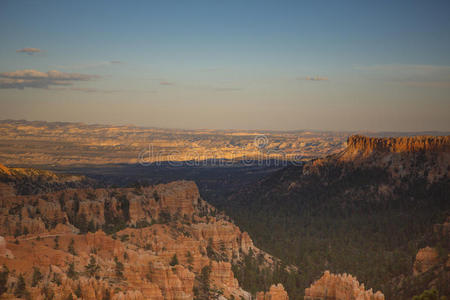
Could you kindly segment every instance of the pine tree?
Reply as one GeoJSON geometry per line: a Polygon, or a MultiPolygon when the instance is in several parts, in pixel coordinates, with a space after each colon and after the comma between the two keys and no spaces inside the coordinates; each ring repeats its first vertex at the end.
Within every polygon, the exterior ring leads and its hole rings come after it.
{"type": "Polygon", "coordinates": [[[40,271],[39,268],[35,267],[33,267],[32,283],[31,284],[32,287],[36,287],[39,283],[42,280],[43,276],[40,271]]]}
{"type": "Polygon", "coordinates": [[[116,256],[114,259],[116,266],[115,265],[115,270],[116,276],[120,278],[121,279],[123,278],[123,274],[124,266],[117,258],[116,256]]]}
{"type": "Polygon", "coordinates": [[[72,279],[76,279],[78,275],[76,271],[75,270],[75,264],[76,263],[73,262],[69,263],[69,267],[67,272],[67,276],[72,279]]]}
{"type": "Polygon", "coordinates": [[[109,289],[106,289],[104,294],[102,298],[102,300],[110,300],[111,298],[111,297],[109,289]]]}
{"type": "Polygon", "coordinates": [[[70,243],[68,247],[68,252],[72,254],[73,255],[77,255],[76,251],[75,250],[74,243],[74,239],[72,238],[70,243]]]}
{"type": "Polygon", "coordinates": [[[74,292],[77,297],[80,298],[82,297],[82,292],[80,284],[78,284],[76,290],[74,292]]]}
{"type": "Polygon", "coordinates": [[[41,292],[44,296],[44,299],[47,300],[53,300],[55,296],[53,289],[52,289],[48,287],[50,286],[46,285],[42,288],[41,292]]]}
{"type": "Polygon", "coordinates": [[[170,262],[170,266],[174,266],[179,264],[178,259],[176,254],[175,253],[170,262]]]}
{"type": "Polygon", "coordinates": [[[96,260],[94,256],[91,256],[90,259],[89,264],[85,267],[86,271],[90,277],[96,276],[98,271],[100,270],[100,266],[96,263],[96,260]]]}
{"type": "Polygon", "coordinates": [[[18,279],[16,287],[14,291],[14,295],[18,298],[27,298],[29,294],[26,288],[26,284],[24,278],[22,274],[20,274],[18,278],[18,279]]]}
{"type": "Polygon", "coordinates": [[[7,282],[9,274],[9,271],[6,266],[3,266],[3,268],[1,272],[0,273],[0,296],[7,291],[7,282]]]}
{"type": "Polygon", "coordinates": [[[59,249],[59,236],[55,236],[54,241],[55,245],[54,243],[54,249],[59,249]]]}

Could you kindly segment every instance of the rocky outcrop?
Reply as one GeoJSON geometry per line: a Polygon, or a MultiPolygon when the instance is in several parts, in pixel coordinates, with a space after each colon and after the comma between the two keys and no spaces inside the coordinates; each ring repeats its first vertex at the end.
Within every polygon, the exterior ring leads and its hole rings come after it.
{"type": "Polygon", "coordinates": [[[6,248],[6,242],[4,238],[5,237],[0,236],[0,257],[9,258],[11,259],[14,258],[10,250],[6,248]]]}
{"type": "Polygon", "coordinates": [[[443,224],[435,224],[433,228],[433,232],[437,240],[441,241],[443,245],[445,245],[449,250],[450,248],[450,216],[448,216],[446,220],[443,224]]]}
{"type": "Polygon", "coordinates": [[[439,263],[439,256],[437,250],[433,248],[429,247],[425,247],[425,248],[420,249],[417,254],[416,257],[413,267],[413,275],[416,276],[422,273],[426,272],[435,266],[439,263]]]}
{"type": "Polygon", "coordinates": [[[194,214],[205,214],[214,209],[201,200],[197,186],[191,181],[179,181],[172,183],[135,189],[131,188],[113,189],[70,189],[44,194],[16,196],[14,194],[5,192],[0,199],[0,234],[6,235],[39,234],[45,234],[58,224],[70,224],[82,231],[90,230],[111,225],[119,220],[125,224],[134,226],[140,223],[150,223],[159,221],[163,218],[168,220],[177,218],[178,219],[191,220],[194,214]]]}
{"type": "MultiPolygon", "coordinates": [[[[0,265],[5,264],[11,271],[10,280],[16,281],[19,274],[23,274],[32,299],[44,299],[45,291],[51,290],[55,295],[55,299],[67,299],[71,294],[73,299],[101,299],[109,294],[111,299],[129,300],[133,299],[182,300],[193,299],[195,290],[199,284],[199,277],[205,266],[210,268],[209,278],[210,288],[228,299],[251,299],[251,295],[241,288],[232,270],[232,263],[239,263],[251,249],[255,255],[261,255],[266,266],[273,266],[276,259],[255,247],[249,235],[227,220],[228,218],[201,199],[195,182],[180,181],[167,184],[133,189],[129,188],[111,189],[68,189],[47,194],[12,196],[0,199],[0,230],[7,238],[0,238],[0,265]],[[35,287],[30,287],[34,271],[38,269],[43,276],[35,287]],[[97,228],[102,227],[108,230],[118,224],[127,228],[108,234],[97,228]],[[94,259],[93,274],[86,271],[94,259]]],[[[276,296],[281,292],[275,288],[269,292],[276,296]]],[[[10,294],[13,290],[12,284],[8,289],[10,294]]]]}
{"type": "Polygon", "coordinates": [[[353,135],[348,138],[347,143],[347,149],[350,151],[359,151],[368,154],[375,151],[380,152],[392,152],[396,153],[401,152],[416,152],[420,151],[435,152],[450,152],[450,136],[425,136],[403,137],[377,138],[358,135],[353,135]]]}
{"type": "Polygon", "coordinates": [[[269,290],[269,291],[265,293],[263,292],[258,292],[256,296],[256,300],[288,300],[289,298],[287,293],[284,289],[283,285],[282,284],[278,284],[276,285],[272,285],[269,290]]]}
{"type": "MultiPolygon", "coordinates": [[[[347,146],[342,152],[309,162],[303,167],[303,175],[315,175],[326,176],[333,168],[339,170],[340,174],[332,173],[336,176],[343,176],[358,169],[369,169],[382,171],[395,179],[400,179],[410,177],[419,178],[423,178],[431,183],[448,178],[450,167],[450,136],[425,136],[403,137],[378,138],[356,135],[348,138],[347,146]]],[[[385,188],[380,191],[387,197],[392,192],[385,188]]]]}
{"type": "Polygon", "coordinates": [[[322,277],[305,290],[305,300],[316,300],[320,299],[339,300],[384,300],[385,298],[383,294],[379,291],[373,293],[372,289],[366,290],[364,284],[360,284],[355,277],[348,274],[338,275],[333,274],[328,271],[325,271],[322,277]]]}
{"type": "MultiPolygon", "coordinates": [[[[81,187],[93,184],[93,181],[83,176],[75,175],[57,174],[50,171],[31,168],[15,168],[7,167],[1,164],[0,165],[0,183],[9,185],[14,188],[14,193],[21,194],[34,194],[64,189],[70,187],[81,187]]],[[[2,193],[2,189],[0,186],[0,197],[2,193]]]]}

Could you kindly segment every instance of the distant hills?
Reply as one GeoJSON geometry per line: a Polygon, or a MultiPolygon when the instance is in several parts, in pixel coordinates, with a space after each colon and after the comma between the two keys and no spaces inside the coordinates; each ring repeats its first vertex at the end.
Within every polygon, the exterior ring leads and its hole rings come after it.
{"type": "Polygon", "coordinates": [[[7,165],[33,166],[63,165],[116,164],[121,163],[130,164],[143,163],[193,161],[201,162],[206,161],[218,165],[222,162],[235,162],[267,159],[294,160],[304,161],[314,157],[326,155],[340,151],[344,146],[347,133],[304,131],[292,131],[220,130],[190,130],[149,128],[133,126],[91,125],[80,123],[73,123],[5,120],[0,122],[0,161],[7,165]]]}
{"type": "MultiPolygon", "coordinates": [[[[0,124],[0,162],[7,165],[24,166],[52,166],[125,164],[192,161],[201,162],[219,166],[225,164],[229,165],[235,162],[261,160],[304,161],[337,153],[345,148],[347,138],[353,132],[341,132],[302,130],[292,131],[250,130],[211,130],[207,129],[189,130],[141,127],[130,125],[120,126],[78,123],[13,120],[2,120],[0,124]]],[[[418,133],[387,132],[373,133],[367,135],[380,137],[389,136],[410,136],[418,133]]],[[[445,135],[445,133],[428,132],[420,134],[433,135],[445,135]]]]}

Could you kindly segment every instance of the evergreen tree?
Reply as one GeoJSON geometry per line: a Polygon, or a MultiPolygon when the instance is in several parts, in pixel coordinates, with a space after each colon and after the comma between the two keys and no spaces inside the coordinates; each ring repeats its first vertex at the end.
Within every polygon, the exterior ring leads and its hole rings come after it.
{"type": "Polygon", "coordinates": [[[88,224],[87,229],[88,232],[92,232],[92,233],[96,232],[96,227],[94,221],[91,219],[88,224]]]}
{"type": "Polygon", "coordinates": [[[102,298],[102,300],[110,300],[111,298],[111,297],[109,289],[106,289],[104,294],[102,298]]]}
{"type": "Polygon", "coordinates": [[[3,268],[0,273],[0,296],[7,291],[7,282],[9,274],[9,271],[6,266],[3,266],[3,268]]]}
{"type": "Polygon", "coordinates": [[[435,288],[433,288],[429,290],[426,290],[420,295],[415,296],[411,299],[414,300],[447,300],[447,297],[443,295],[441,297],[440,294],[435,288]]]}
{"type": "Polygon", "coordinates": [[[72,238],[69,244],[68,248],[68,252],[72,254],[73,255],[77,255],[76,251],[75,250],[74,243],[74,239],[72,238]]]}
{"type": "Polygon", "coordinates": [[[35,267],[33,267],[32,283],[31,284],[32,287],[36,287],[43,278],[43,276],[40,271],[39,268],[35,267]]]}
{"type": "Polygon", "coordinates": [[[78,284],[77,287],[74,292],[77,297],[80,298],[82,297],[82,292],[80,284],[78,284]]]}
{"type": "Polygon", "coordinates": [[[59,249],[59,236],[55,236],[54,241],[54,249],[59,249]]]}
{"type": "Polygon", "coordinates": [[[124,266],[117,258],[116,256],[114,259],[116,265],[115,266],[115,272],[117,277],[121,279],[123,279],[124,275],[123,277],[124,266]]]}
{"type": "Polygon", "coordinates": [[[210,294],[210,278],[211,268],[210,266],[206,266],[202,268],[201,273],[198,279],[199,285],[198,289],[196,289],[195,293],[197,294],[195,299],[211,299],[210,294]]]}
{"type": "Polygon", "coordinates": [[[47,300],[53,300],[55,296],[53,289],[52,289],[48,287],[50,286],[46,285],[42,288],[41,292],[44,296],[44,299],[47,300]]]}
{"type": "Polygon", "coordinates": [[[175,253],[170,262],[170,266],[174,266],[179,264],[178,259],[176,254],[175,253]]]}
{"type": "Polygon", "coordinates": [[[72,279],[76,279],[78,276],[78,274],[75,269],[75,264],[76,263],[73,262],[69,263],[69,267],[67,272],[67,276],[72,279]]]}
{"type": "Polygon", "coordinates": [[[85,266],[86,271],[90,277],[96,277],[97,274],[100,269],[100,267],[96,262],[96,260],[94,256],[92,255],[90,258],[89,264],[85,266]]]}
{"type": "Polygon", "coordinates": [[[15,290],[14,291],[14,295],[18,298],[28,298],[29,296],[29,294],[26,288],[26,284],[24,278],[22,274],[20,274],[18,278],[18,279],[15,290]]]}

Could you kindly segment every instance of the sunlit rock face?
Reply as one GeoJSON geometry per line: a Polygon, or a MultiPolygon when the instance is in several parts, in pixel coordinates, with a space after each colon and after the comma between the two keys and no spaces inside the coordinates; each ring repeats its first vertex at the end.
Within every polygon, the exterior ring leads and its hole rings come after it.
{"type": "Polygon", "coordinates": [[[14,257],[11,252],[6,246],[7,246],[6,241],[4,237],[0,236],[0,257],[7,258],[11,259],[14,258],[14,257]]]}
{"type": "Polygon", "coordinates": [[[347,134],[343,133],[302,131],[294,132],[284,131],[216,130],[184,130],[147,128],[131,126],[90,125],[78,123],[64,123],[11,121],[5,120],[0,122],[0,160],[7,165],[18,164],[51,165],[100,164],[135,163],[144,162],[206,160],[210,159],[227,160],[257,159],[261,156],[262,148],[267,157],[279,158],[285,155],[306,160],[314,157],[328,155],[342,150],[347,134]]]}
{"type": "Polygon", "coordinates": [[[358,135],[353,135],[348,138],[347,143],[348,150],[363,152],[362,153],[368,154],[375,151],[382,152],[390,152],[394,153],[403,152],[417,152],[421,151],[432,152],[446,152],[450,151],[450,136],[423,136],[407,137],[385,138],[377,138],[358,135]]]}
{"type": "Polygon", "coordinates": [[[330,271],[325,271],[322,277],[305,290],[305,300],[329,299],[332,300],[384,300],[385,298],[383,294],[378,290],[375,294],[372,289],[366,290],[363,284],[358,282],[356,278],[348,274],[340,274],[336,275],[329,272],[330,271]]]}
{"type": "MultiPolygon", "coordinates": [[[[328,166],[338,166],[342,171],[342,175],[358,169],[378,168],[383,170],[395,180],[400,180],[413,174],[416,177],[424,179],[431,183],[447,178],[449,176],[450,164],[450,136],[418,136],[410,137],[378,138],[355,135],[348,138],[347,143],[347,147],[342,151],[324,158],[318,159],[307,163],[303,170],[303,174],[308,175],[323,175],[328,166]]],[[[385,190],[384,193],[389,193],[389,190],[385,190]]]]}
{"type": "MultiPolygon", "coordinates": [[[[0,266],[4,265],[11,271],[6,296],[11,296],[14,291],[14,284],[23,273],[28,291],[33,299],[44,299],[49,289],[54,295],[54,299],[83,299],[112,299],[163,299],[178,300],[193,299],[202,269],[210,267],[210,286],[221,293],[226,299],[251,299],[251,294],[242,289],[234,276],[231,266],[241,260],[249,251],[264,258],[263,263],[268,266],[273,266],[277,259],[255,247],[249,235],[230,222],[229,218],[201,199],[195,182],[179,181],[167,184],[138,188],[98,189],[70,189],[44,194],[15,196],[9,193],[0,200],[0,230],[4,238],[0,236],[0,266]],[[112,234],[105,233],[102,229],[109,229],[112,221],[121,221],[123,228],[112,234]],[[41,274],[38,281],[33,284],[35,269],[41,274]],[[87,272],[93,258],[95,263],[91,273],[87,272]],[[91,228],[86,232],[86,224],[91,228]]],[[[275,288],[267,292],[277,296],[280,292],[275,288]]]]}
{"type": "Polygon", "coordinates": [[[283,285],[282,284],[278,284],[276,285],[272,285],[269,290],[268,292],[258,292],[256,296],[256,300],[288,300],[289,298],[287,293],[284,289],[283,285]]]}
{"type": "Polygon", "coordinates": [[[439,255],[436,249],[430,247],[426,247],[421,249],[417,253],[413,267],[413,275],[416,276],[422,273],[426,272],[438,264],[439,260],[439,255]]]}

